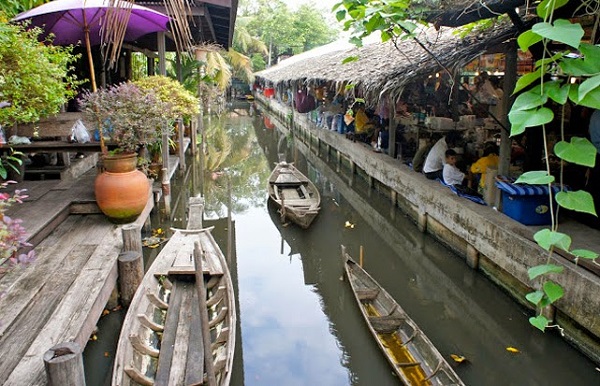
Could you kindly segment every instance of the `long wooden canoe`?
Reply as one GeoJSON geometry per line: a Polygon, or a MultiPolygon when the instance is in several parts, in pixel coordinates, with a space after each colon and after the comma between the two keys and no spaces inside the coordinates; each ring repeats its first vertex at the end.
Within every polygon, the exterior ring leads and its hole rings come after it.
{"type": "Polygon", "coordinates": [[[314,184],[296,168],[293,164],[282,161],[277,163],[268,180],[268,189],[269,197],[277,206],[282,218],[288,219],[302,228],[307,229],[311,224],[318,214],[320,209],[320,193],[314,184]]]}
{"type": "MultiPolygon", "coordinates": [[[[194,243],[199,242],[202,252],[202,267],[206,297],[205,305],[208,314],[210,338],[210,365],[214,371],[217,386],[230,384],[235,344],[236,311],[231,277],[223,254],[212,236],[209,229],[176,230],[148,270],[132,301],[122,327],[115,359],[112,382],[112,386],[163,385],[193,385],[206,384],[208,367],[205,355],[198,291],[195,282],[195,270],[193,257],[194,243]]],[[[199,215],[192,210],[203,210],[190,205],[190,220],[199,215]]]]}
{"type": "Polygon", "coordinates": [[[342,246],[342,257],[347,277],[362,314],[371,332],[384,355],[404,385],[434,386],[465,385],[438,350],[417,325],[391,296],[358,264],[347,254],[344,246],[342,246]]]}

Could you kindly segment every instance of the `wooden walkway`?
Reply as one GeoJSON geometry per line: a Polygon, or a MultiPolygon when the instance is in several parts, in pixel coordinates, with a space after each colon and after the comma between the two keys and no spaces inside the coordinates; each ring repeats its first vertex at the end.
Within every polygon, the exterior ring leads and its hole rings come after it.
{"type": "MultiPolygon", "coordinates": [[[[11,185],[11,189],[27,189],[29,196],[23,204],[15,204],[7,214],[12,218],[21,218],[28,233],[28,241],[35,247],[36,259],[31,265],[14,269],[0,277],[0,327],[0,385],[47,385],[42,355],[57,343],[76,342],[84,349],[117,282],[117,258],[123,247],[121,226],[109,222],[96,205],[93,188],[97,172],[94,168],[75,179],[64,180],[25,181],[15,185],[11,185]]],[[[151,193],[145,210],[135,223],[140,229],[154,207],[153,195],[151,193]]],[[[178,164],[178,157],[171,157],[170,177],[178,164]]]]}

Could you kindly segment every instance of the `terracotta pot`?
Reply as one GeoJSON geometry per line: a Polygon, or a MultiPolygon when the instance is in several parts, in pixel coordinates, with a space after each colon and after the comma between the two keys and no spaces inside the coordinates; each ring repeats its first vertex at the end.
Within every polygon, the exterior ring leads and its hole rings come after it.
{"type": "Polygon", "coordinates": [[[149,195],[149,181],[145,174],[137,169],[137,154],[124,154],[126,155],[106,156],[103,157],[105,171],[97,176],[95,182],[95,193],[97,204],[104,214],[112,221],[116,223],[125,223],[134,221],[143,210],[147,202],[149,195]]]}

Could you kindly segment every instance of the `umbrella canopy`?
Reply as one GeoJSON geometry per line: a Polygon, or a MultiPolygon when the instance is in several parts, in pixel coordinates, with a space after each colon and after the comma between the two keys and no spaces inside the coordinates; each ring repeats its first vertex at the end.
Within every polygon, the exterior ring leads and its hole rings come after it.
{"type": "MultiPolygon", "coordinates": [[[[52,32],[55,36],[54,44],[59,45],[77,44],[79,42],[85,42],[87,29],[91,46],[101,44],[101,28],[106,21],[105,17],[110,5],[110,0],[55,0],[17,15],[12,21],[20,21],[29,20],[33,26],[40,26],[44,31],[44,37],[52,32]]],[[[133,4],[126,4],[122,12],[128,12],[128,8],[132,8],[125,33],[124,41],[134,41],[144,35],[160,31],[166,31],[170,18],[166,15],[148,8],[133,4]]]]}
{"type": "MultiPolygon", "coordinates": [[[[112,36],[122,39],[117,42],[113,41],[109,43],[119,46],[124,41],[132,41],[146,34],[161,31],[166,31],[170,18],[166,15],[148,8],[136,5],[130,2],[122,0],[116,1],[118,8],[111,7],[112,0],[55,0],[20,14],[13,18],[13,22],[29,20],[32,26],[40,26],[44,31],[44,37],[53,32],[55,36],[53,43],[57,45],[75,44],[84,40],[86,48],[90,72],[90,79],[93,93],[97,90],[91,46],[100,44],[102,39],[103,27],[108,25],[112,28],[118,28],[112,36]],[[120,20],[117,27],[106,20],[120,20]]],[[[100,140],[102,152],[106,152],[102,131],[100,126],[100,140]]]]}

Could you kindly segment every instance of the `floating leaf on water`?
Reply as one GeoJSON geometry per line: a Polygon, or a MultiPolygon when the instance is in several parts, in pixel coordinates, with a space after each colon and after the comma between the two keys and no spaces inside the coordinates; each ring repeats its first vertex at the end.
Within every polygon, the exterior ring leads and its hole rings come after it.
{"type": "Polygon", "coordinates": [[[454,354],[450,354],[450,356],[455,362],[460,363],[464,362],[467,359],[463,356],[454,354]]]}
{"type": "Polygon", "coordinates": [[[109,357],[110,355],[110,353],[108,352],[104,352],[104,357],[109,357]]]}
{"type": "Polygon", "coordinates": [[[104,309],[102,313],[102,317],[103,316],[110,314],[110,311],[108,309],[104,309]]]}
{"type": "Polygon", "coordinates": [[[507,351],[513,353],[519,353],[519,350],[517,348],[511,347],[510,346],[506,348],[507,351]]]}

